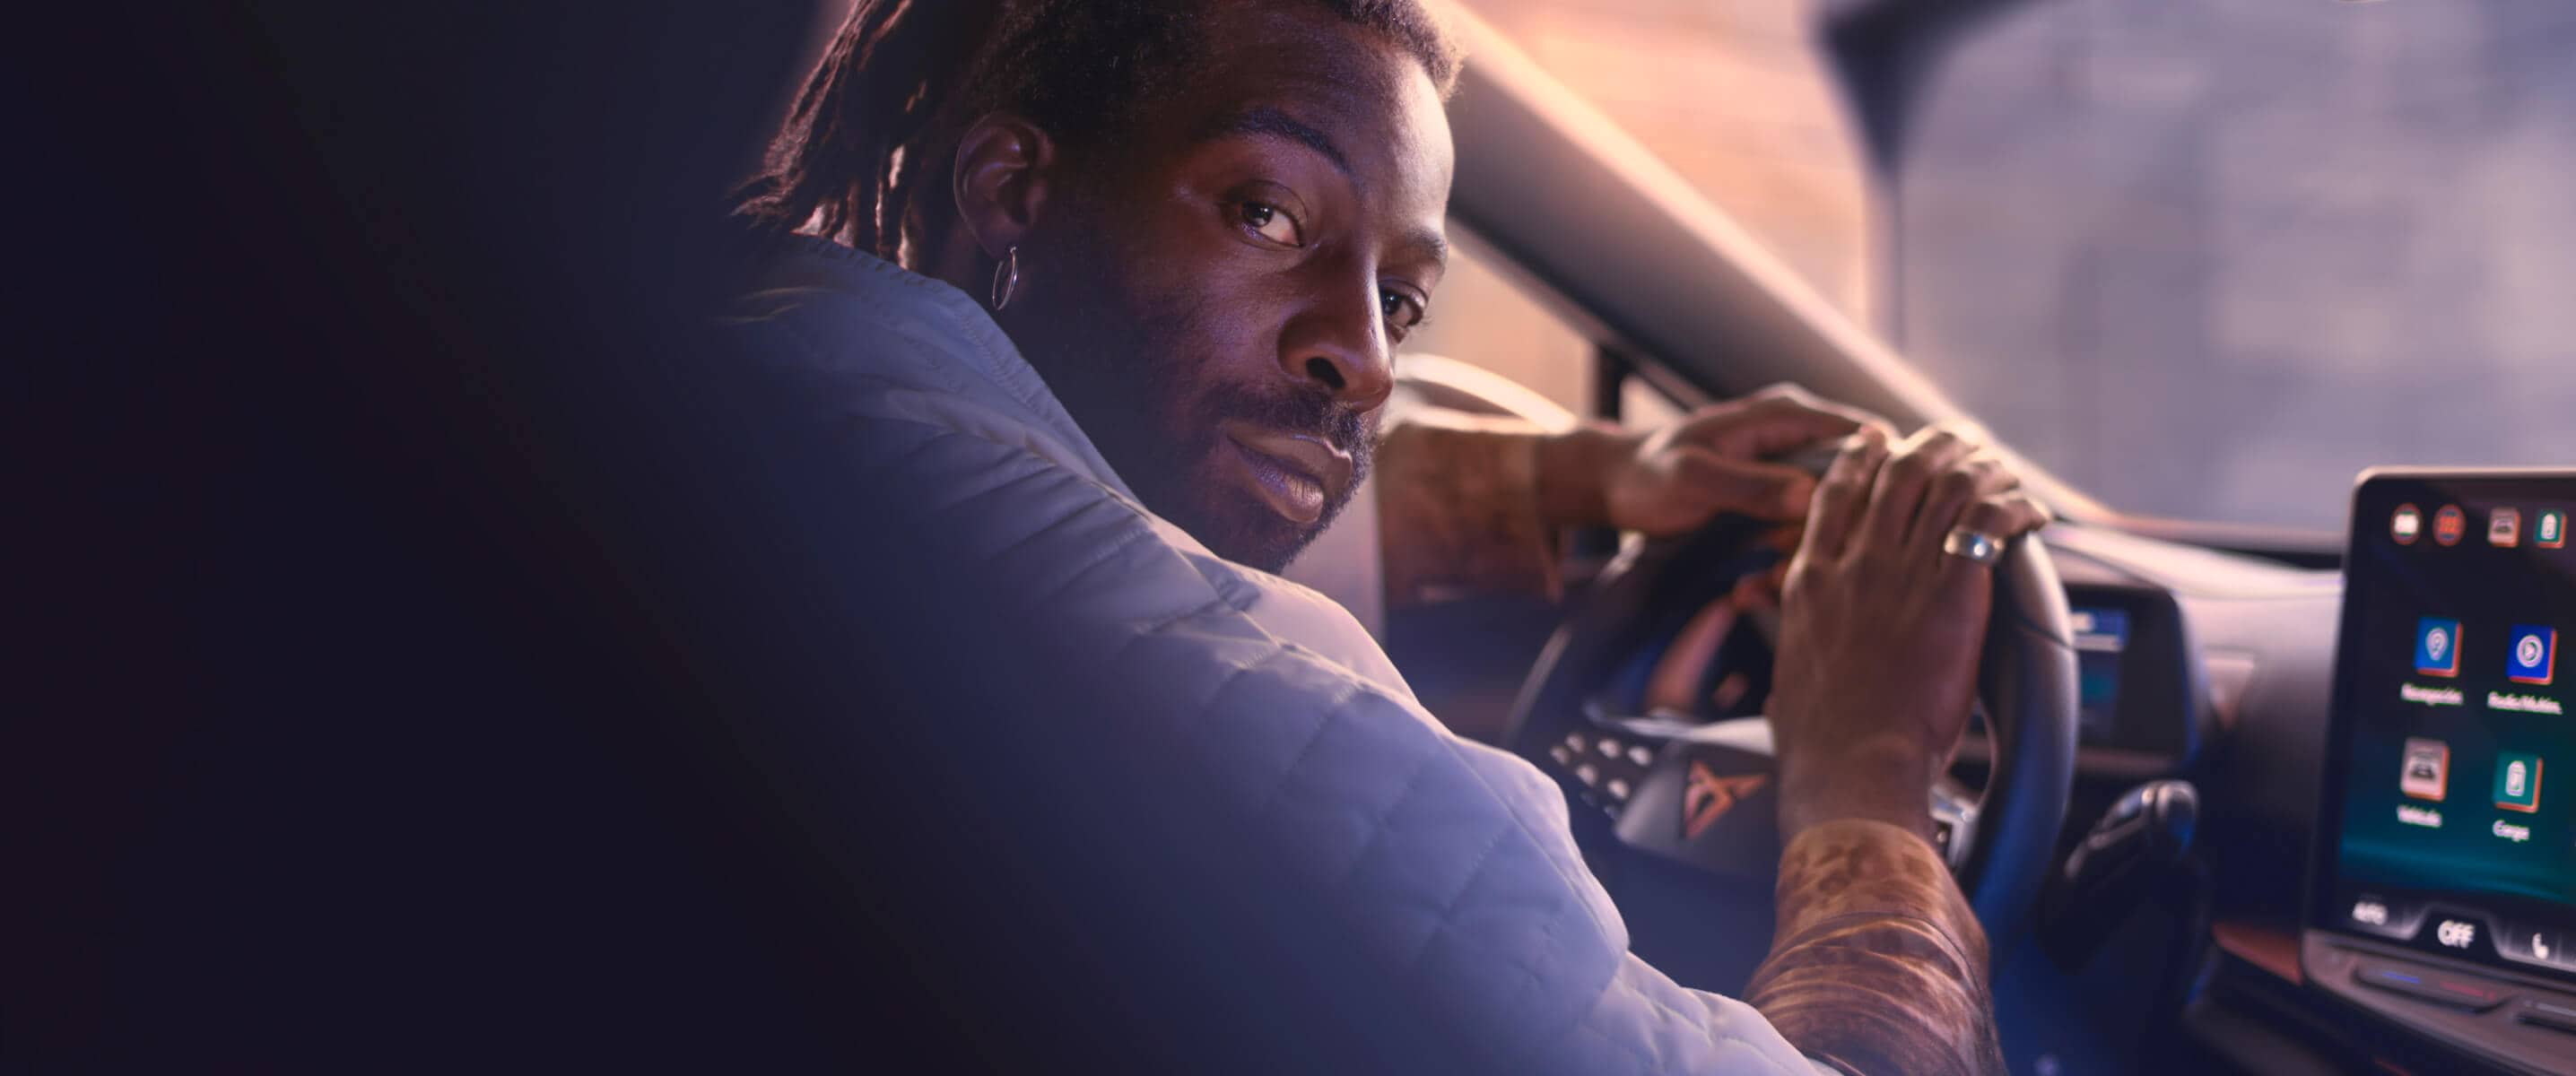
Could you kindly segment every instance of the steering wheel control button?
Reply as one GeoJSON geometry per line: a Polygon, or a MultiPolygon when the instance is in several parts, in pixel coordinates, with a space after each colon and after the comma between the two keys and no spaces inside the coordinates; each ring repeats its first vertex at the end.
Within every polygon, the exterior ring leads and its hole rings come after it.
{"type": "Polygon", "coordinates": [[[1623,745],[1616,739],[1606,737],[1597,742],[1597,748],[1600,754],[1606,757],[1615,758],[1619,756],[1623,745]]]}
{"type": "Polygon", "coordinates": [[[2430,969],[2420,969],[2364,962],[2354,969],[2354,980],[2360,984],[2474,1012],[2489,1011],[2511,999],[2511,995],[2496,986],[2470,981],[2464,977],[2430,969]]]}
{"type": "Polygon", "coordinates": [[[1594,786],[1599,781],[1599,773],[1596,767],[1589,763],[1585,763],[1575,766],[1574,774],[1578,780],[1587,787],[1594,786]]]}
{"type": "Polygon", "coordinates": [[[1625,801],[1632,791],[1629,784],[1625,779],[1612,778],[1605,783],[1605,791],[1615,800],[1625,801]]]}
{"type": "Polygon", "coordinates": [[[1654,753],[1647,747],[1643,745],[1636,745],[1629,748],[1629,761],[1634,765],[1641,768],[1650,767],[1654,760],[1654,753]]]}

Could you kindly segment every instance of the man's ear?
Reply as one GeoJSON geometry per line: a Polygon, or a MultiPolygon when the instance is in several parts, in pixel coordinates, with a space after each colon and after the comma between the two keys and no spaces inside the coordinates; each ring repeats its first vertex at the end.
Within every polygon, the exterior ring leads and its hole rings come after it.
{"type": "Polygon", "coordinates": [[[994,112],[974,122],[958,140],[952,181],[961,224],[987,258],[997,259],[1021,242],[1036,223],[1046,199],[1057,147],[1044,130],[1021,116],[994,112]]]}

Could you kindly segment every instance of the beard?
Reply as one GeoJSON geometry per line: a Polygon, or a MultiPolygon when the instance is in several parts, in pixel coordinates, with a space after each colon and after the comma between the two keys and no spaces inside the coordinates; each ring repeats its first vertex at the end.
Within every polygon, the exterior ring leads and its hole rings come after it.
{"type": "Polygon", "coordinates": [[[1220,557],[1267,572],[1279,572],[1338,516],[1369,473],[1376,441],[1376,413],[1354,411],[1319,385],[1228,373],[1247,369],[1276,375],[1276,360],[1266,354],[1252,361],[1212,357],[1206,341],[1228,339],[1199,313],[1213,305],[1190,297],[1128,295],[1095,266],[1084,267],[1093,288],[1053,288],[1054,301],[1033,305],[1020,320],[1038,330],[1011,334],[1077,424],[1145,507],[1182,528],[1220,557]],[[1329,497],[1316,521],[1302,524],[1282,516],[1230,478],[1221,463],[1232,450],[1219,430],[1229,419],[1313,436],[1350,455],[1354,469],[1348,486],[1329,497]]]}

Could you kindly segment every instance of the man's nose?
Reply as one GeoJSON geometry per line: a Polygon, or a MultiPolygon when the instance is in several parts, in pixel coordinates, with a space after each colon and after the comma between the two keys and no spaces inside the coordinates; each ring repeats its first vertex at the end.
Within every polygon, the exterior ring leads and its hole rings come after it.
{"type": "Polygon", "coordinates": [[[1393,387],[1392,348],[1382,327],[1376,304],[1377,285],[1373,282],[1355,295],[1337,295],[1332,301],[1311,306],[1292,321],[1283,337],[1279,360],[1290,379],[1308,383],[1327,391],[1338,403],[1362,414],[1383,406],[1393,387]]]}

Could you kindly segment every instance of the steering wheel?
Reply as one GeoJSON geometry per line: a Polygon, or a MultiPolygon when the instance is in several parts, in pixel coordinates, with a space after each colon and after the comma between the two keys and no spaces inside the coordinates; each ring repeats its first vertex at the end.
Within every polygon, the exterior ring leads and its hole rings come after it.
{"type": "MultiPolygon", "coordinates": [[[[1765,882],[1776,879],[1779,855],[1772,743],[1768,719],[1754,716],[1705,723],[1634,713],[1640,654],[1671,638],[1677,625],[1780,556],[1763,544],[1764,525],[1740,518],[1724,518],[1687,538],[1630,545],[1605,570],[1580,608],[1555,631],[1515,702],[1503,745],[1557,778],[1576,801],[1574,833],[1592,863],[1627,854],[1659,857],[1721,878],[1765,882]]],[[[1982,795],[1945,776],[1932,793],[1935,840],[1996,948],[2022,925],[2051,861],[2068,804],[2076,743],[2078,682],[2066,594],[2041,543],[2017,538],[1994,567],[1994,598],[1979,670],[1979,707],[1994,748],[1982,795]]],[[[1768,679],[1767,646],[1721,646],[1713,679],[1739,674],[1768,679]]]]}

